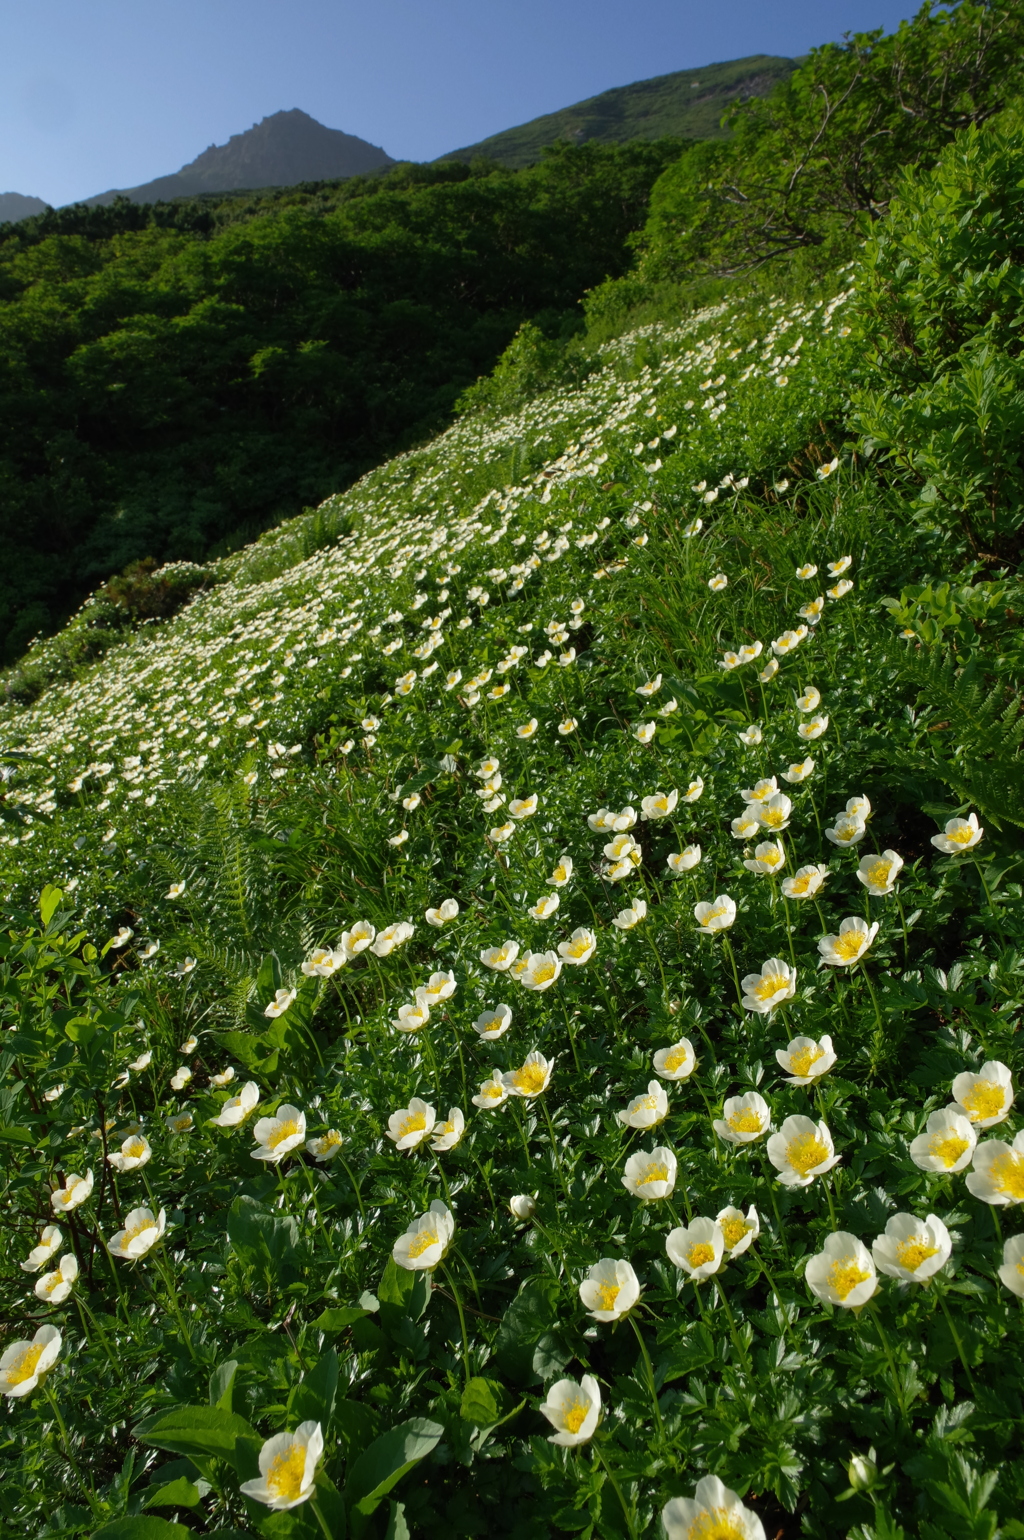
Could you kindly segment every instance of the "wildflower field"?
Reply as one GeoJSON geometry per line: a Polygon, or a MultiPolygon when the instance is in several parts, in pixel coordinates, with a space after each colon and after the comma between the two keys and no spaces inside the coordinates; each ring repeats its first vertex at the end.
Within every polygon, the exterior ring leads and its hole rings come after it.
{"type": "MultiPolygon", "coordinates": [[[[887,273],[912,307],[907,250],[928,266],[909,185],[905,217],[813,301],[733,302],[615,339],[581,387],[543,392],[511,417],[478,414],[218,566],[216,581],[169,621],[141,627],[79,678],[3,712],[3,1200],[0,1533],[116,1540],[567,1535],[712,1540],[1024,1536],[1020,1369],[1024,1337],[1024,1129],[1015,1110],[1022,994],[1021,585],[1009,556],[1015,525],[978,522],[1002,497],[933,438],[927,467],[902,448],[880,466],[887,406],[876,380],[850,400],[864,358],[882,356],[875,293],[887,273]]],[[[975,134],[924,187],[921,199],[988,197],[1022,147],[975,134]]],[[[998,268],[979,220],[961,230],[974,269],[998,268]]]]}

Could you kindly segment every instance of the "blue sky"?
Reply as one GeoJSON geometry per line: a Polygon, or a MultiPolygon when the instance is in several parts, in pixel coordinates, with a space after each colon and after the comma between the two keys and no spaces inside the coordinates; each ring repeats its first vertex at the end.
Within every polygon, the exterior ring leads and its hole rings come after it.
{"type": "Polygon", "coordinates": [[[893,27],[916,6],[904,0],[612,0],[353,0],[16,0],[0,0],[0,190],[33,194],[57,205],[114,187],[134,185],[169,172],[276,110],[300,107],[327,125],[360,135],[397,157],[423,161],[619,84],[760,52],[792,56],[850,31],[893,27]]]}

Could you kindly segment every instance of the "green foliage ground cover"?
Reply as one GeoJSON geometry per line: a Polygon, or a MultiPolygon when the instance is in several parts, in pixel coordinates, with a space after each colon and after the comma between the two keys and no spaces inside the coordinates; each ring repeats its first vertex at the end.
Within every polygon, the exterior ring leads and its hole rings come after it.
{"type": "Polygon", "coordinates": [[[460,392],[490,367],[524,319],[533,318],[555,332],[574,320],[579,293],[629,265],[626,237],[643,223],[651,184],[679,148],[675,142],[566,148],[519,174],[482,160],[477,166],[398,167],[386,175],[329,186],[153,206],[64,210],[0,230],[0,550],[5,576],[0,603],[3,662],[16,662],[33,636],[61,624],[99,582],[137,559],[201,561],[318,502],[381,460],[443,427],[460,392]]]}
{"type": "MultiPolygon", "coordinates": [[[[28,708],[5,707],[3,1069],[5,1390],[0,1514],[12,1534],[157,1540],[187,1536],[647,1535],[710,1475],[742,1495],[745,1512],[666,1517],[669,1537],[1018,1536],[1023,1158],[1015,1143],[1022,982],[1020,728],[1020,577],[975,554],[904,437],[893,452],[856,450],[846,424],[881,392],[877,275],[899,255],[875,243],[823,301],[735,304],[609,342],[585,383],[539,393],[511,414],[474,410],[434,443],[391,462],[303,521],[230,558],[218,584],[28,708]],[[250,1494],[265,1441],[321,1428],[323,1453],[282,1472],[301,1502],[279,1512],[250,1494]],[[622,1180],[645,1155],[673,1190],[644,1203],[622,1180]],[[902,1281],[874,1269],[873,1242],[902,1223],[902,1281]],[[735,903],[731,924],[701,935],[695,906],[735,903]],[[34,1274],[22,1266],[50,1223],[61,1236],[34,1274]],[[937,839],[971,813],[984,833],[973,844],[937,839]]],[[[940,374],[986,328],[986,298],[1017,272],[980,241],[963,264],[959,331],[934,347],[940,374]]],[[[925,187],[934,199],[967,198],[978,152],[991,171],[986,196],[1012,208],[1013,146],[986,135],[957,144],[925,187]]],[[[914,218],[911,193],[892,227],[925,288],[942,224],[914,218]]],[[[899,412],[905,387],[891,370],[888,410],[899,412]]]]}

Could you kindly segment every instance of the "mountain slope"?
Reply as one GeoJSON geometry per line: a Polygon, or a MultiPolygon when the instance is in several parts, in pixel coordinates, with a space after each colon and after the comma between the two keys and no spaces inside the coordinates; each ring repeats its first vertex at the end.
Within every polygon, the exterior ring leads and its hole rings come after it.
{"type": "Polygon", "coordinates": [[[13,222],[44,212],[48,206],[44,200],[14,192],[0,193],[0,223],[13,222]]]}
{"type": "Polygon", "coordinates": [[[668,136],[699,139],[724,137],[719,118],[734,102],[766,94],[796,68],[796,61],[776,56],[757,55],[696,69],[674,72],[614,89],[497,134],[439,158],[445,160],[466,160],[482,155],[516,169],[538,160],[544,147],[562,139],[576,144],[588,140],[611,143],[668,136]]]}
{"type": "Polygon", "coordinates": [[[246,132],[232,136],[225,146],[212,146],[179,171],[129,189],[113,189],[83,201],[89,206],[106,205],[120,195],[141,203],[163,201],[182,196],[343,178],[375,171],[395,163],[384,150],[360,138],[323,125],[298,108],[269,115],[246,132]]]}

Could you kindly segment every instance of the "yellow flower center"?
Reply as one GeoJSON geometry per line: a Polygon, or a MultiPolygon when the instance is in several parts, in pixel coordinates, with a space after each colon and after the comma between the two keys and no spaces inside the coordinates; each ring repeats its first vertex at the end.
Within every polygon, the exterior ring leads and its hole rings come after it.
{"type": "Polygon", "coordinates": [[[862,1270],[851,1256],[832,1263],[827,1280],[841,1301],[845,1301],[856,1286],[870,1279],[872,1273],[862,1270]]]}
{"type": "Polygon", "coordinates": [[[652,1163],[646,1167],[641,1175],[635,1180],[638,1187],[657,1182],[664,1182],[668,1180],[668,1166],[658,1163],[652,1163]]]}
{"type": "Polygon", "coordinates": [[[791,878],[790,891],[793,896],[802,896],[809,892],[812,879],[809,875],[791,878]]]}
{"type": "Polygon", "coordinates": [[[791,1168],[804,1177],[808,1176],[813,1170],[830,1158],[830,1152],[817,1131],[796,1137],[787,1148],[786,1158],[791,1168]]]}
{"type": "Polygon", "coordinates": [[[779,865],[783,858],[781,852],[776,848],[770,848],[761,854],[758,858],[761,864],[770,868],[774,868],[779,865]]]}
{"type": "Polygon", "coordinates": [[[156,1227],[152,1219],[144,1219],[133,1225],[127,1225],[124,1232],[125,1243],[131,1242],[147,1232],[155,1230],[156,1227]]]}
{"type": "Polygon", "coordinates": [[[266,1483],[275,1498],[293,1501],[298,1498],[302,1490],[306,1461],[306,1448],[299,1444],[294,1444],[274,1458],[267,1473],[266,1483]]]}
{"type": "Polygon", "coordinates": [[[480,1095],[483,1099],[497,1101],[503,1099],[503,1087],[494,1082],[487,1082],[481,1089],[480,1095]]]}
{"type": "Polygon", "coordinates": [[[823,1049],[815,1045],[810,1045],[799,1049],[790,1055],[790,1068],[792,1073],[799,1077],[805,1077],[809,1075],[813,1065],[825,1056],[823,1049]]]}
{"type": "Polygon", "coordinates": [[[574,1403],[563,1412],[563,1416],[566,1429],[573,1434],[578,1433],[584,1422],[590,1409],[589,1403],[578,1398],[574,1403]]]}
{"type": "Polygon", "coordinates": [[[288,1119],[278,1122],[267,1142],[267,1147],[271,1149],[277,1149],[279,1145],[296,1135],[300,1129],[296,1119],[288,1119]]]}
{"type": "Polygon", "coordinates": [[[422,1112],[414,1112],[406,1115],[399,1128],[399,1137],[404,1138],[412,1133],[424,1130],[426,1126],[426,1118],[422,1112]]]}
{"type": "Polygon", "coordinates": [[[786,820],[786,816],[782,809],[778,808],[766,808],[762,814],[762,822],[765,827],[776,828],[780,827],[786,820]]]}
{"type": "Polygon", "coordinates": [[[969,1147],[970,1141],[954,1133],[943,1133],[932,1136],[929,1146],[929,1154],[940,1161],[945,1168],[950,1171],[969,1147]]]}
{"type": "Polygon", "coordinates": [[[706,1510],[695,1519],[687,1531],[687,1540],[746,1540],[746,1528],[742,1520],[734,1517],[726,1509],[717,1508],[710,1510],[706,1510]]]}
{"type": "Polygon", "coordinates": [[[653,1112],[657,1110],[658,1100],[656,1096],[652,1095],[648,1095],[636,1099],[632,1109],[634,1113],[648,1111],[653,1112]]]}
{"type": "Polygon", "coordinates": [[[744,1237],[753,1227],[742,1218],[728,1218],[719,1221],[727,1248],[732,1251],[741,1241],[744,1237]]]}
{"type": "Polygon", "coordinates": [[[603,1311],[609,1311],[614,1310],[616,1301],[622,1289],[616,1284],[602,1283],[597,1286],[597,1308],[603,1311]]]}
{"type": "Polygon", "coordinates": [[[998,1083],[985,1080],[978,1080],[960,1101],[967,1112],[971,1122],[975,1123],[996,1117],[1003,1111],[1005,1103],[1005,1091],[998,1083]]]}
{"type": "Polygon", "coordinates": [[[145,1154],[146,1146],[144,1141],[140,1138],[136,1136],[127,1140],[123,1148],[123,1152],[127,1157],[137,1159],[145,1154]]]}
{"type": "Polygon", "coordinates": [[[319,1140],[319,1149],[320,1153],[325,1153],[330,1150],[336,1148],[341,1147],[344,1141],[340,1133],[334,1131],[330,1131],[319,1140]]]}
{"type": "Polygon", "coordinates": [[[882,888],[888,885],[893,863],[877,857],[867,868],[866,875],[869,885],[873,887],[882,888]]]}
{"type": "Polygon", "coordinates": [[[36,1373],[38,1362],[44,1350],[44,1344],[28,1344],[19,1357],[5,1371],[8,1384],[13,1386],[22,1384],[33,1377],[36,1373]]]}
{"type": "Polygon", "coordinates": [[[769,1000],[781,991],[788,989],[790,979],[785,975],[777,973],[763,976],[759,982],[754,988],[753,992],[756,998],[762,1001],[769,1000]]]}
{"type": "Polygon", "coordinates": [[[909,1240],[897,1243],[896,1251],[899,1265],[914,1273],[928,1259],[938,1254],[939,1248],[931,1245],[922,1237],[914,1237],[909,1240]]]}
{"type": "Polygon", "coordinates": [[[850,931],[844,932],[834,938],[833,947],[835,954],[845,961],[855,961],[859,956],[864,946],[864,937],[858,929],[851,929],[850,931]]]}
{"type": "Polygon", "coordinates": [[[666,1057],[664,1063],[664,1069],[670,1073],[674,1073],[686,1064],[688,1057],[686,1050],[679,1048],[671,1051],[666,1057]]]}
{"type": "Polygon", "coordinates": [[[446,1121],[436,1132],[439,1137],[456,1133],[455,1125],[452,1121],[446,1121]]]}
{"type": "Polygon", "coordinates": [[[737,1133],[755,1133],[760,1132],[762,1125],[762,1118],[756,1110],[749,1108],[734,1111],[727,1119],[730,1128],[737,1133]]]}
{"type": "Polygon", "coordinates": [[[554,879],[558,882],[563,882],[567,880],[567,874],[564,866],[560,864],[555,869],[554,874],[554,879]]]}
{"type": "Polygon", "coordinates": [[[696,797],[703,788],[695,782],[689,785],[687,792],[687,797],[696,797]]]}
{"type": "Polygon", "coordinates": [[[553,963],[549,961],[536,967],[533,971],[533,976],[534,980],[537,984],[549,982],[554,979],[556,975],[556,971],[553,963]]]}
{"type": "Polygon", "coordinates": [[[694,1270],[713,1261],[715,1255],[713,1246],[705,1241],[691,1244],[688,1254],[689,1264],[694,1270]]]}
{"type": "Polygon", "coordinates": [[[969,845],[973,839],[974,831],[968,823],[947,833],[947,838],[953,843],[964,846],[969,845]]]}
{"type": "Polygon", "coordinates": [[[41,1281],[41,1285],[47,1295],[51,1295],[59,1284],[63,1281],[63,1277],[58,1269],[45,1276],[41,1281]]]}
{"type": "Polygon", "coordinates": [[[569,950],[569,955],[576,957],[584,956],[589,950],[589,941],[585,940],[579,940],[570,943],[569,950]]]}
{"type": "Polygon", "coordinates": [[[416,1259],[433,1246],[439,1243],[439,1237],[436,1231],[428,1228],[418,1232],[409,1247],[409,1255],[411,1259],[416,1259]]]}
{"type": "Polygon", "coordinates": [[[719,918],[728,912],[726,905],[715,905],[706,914],[703,924],[707,926],[715,919],[719,918]]]}
{"type": "Polygon", "coordinates": [[[536,1095],[544,1090],[547,1079],[547,1071],[538,1064],[528,1064],[523,1066],[514,1073],[513,1081],[517,1091],[524,1095],[536,1095]]]}
{"type": "Polygon", "coordinates": [[[1024,1159],[1010,1149],[996,1157],[991,1164],[990,1171],[997,1191],[1015,1202],[1024,1202],[1024,1159]]]}

